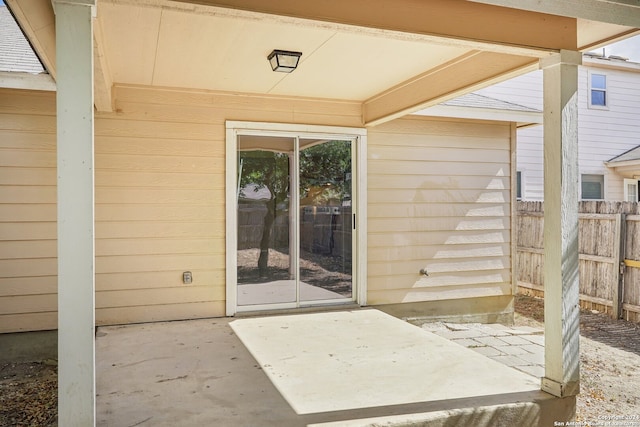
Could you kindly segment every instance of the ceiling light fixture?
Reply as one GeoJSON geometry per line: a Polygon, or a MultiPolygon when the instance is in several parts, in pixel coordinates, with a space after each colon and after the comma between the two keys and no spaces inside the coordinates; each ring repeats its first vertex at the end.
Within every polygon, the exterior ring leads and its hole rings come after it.
{"type": "Polygon", "coordinates": [[[303,54],[300,52],[288,51],[275,49],[271,52],[268,57],[270,63],[273,71],[283,72],[290,73],[297,68],[299,62],[300,56],[303,54]]]}

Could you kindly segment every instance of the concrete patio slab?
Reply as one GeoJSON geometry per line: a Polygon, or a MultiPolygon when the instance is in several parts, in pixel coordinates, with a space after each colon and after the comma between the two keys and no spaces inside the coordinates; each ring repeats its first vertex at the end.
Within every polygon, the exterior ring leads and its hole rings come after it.
{"type": "MultiPolygon", "coordinates": [[[[336,332],[344,329],[340,321],[334,322],[330,333],[320,333],[323,316],[311,313],[284,317],[281,321],[291,325],[313,319],[319,329],[315,336],[318,356],[309,358],[305,371],[320,371],[319,359],[328,358],[328,349],[341,339],[367,346],[370,340],[377,352],[386,347],[388,354],[362,352],[350,362],[354,365],[375,364],[378,391],[376,400],[357,401],[350,398],[337,409],[331,409],[334,399],[322,394],[317,402],[308,402],[286,395],[297,407],[320,412],[298,414],[265,373],[266,366],[254,358],[229,326],[229,322],[254,326],[263,320],[275,327],[277,317],[234,319],[214,319],[103,327],[98,328],[96,343],[97,385],[97,425],[102,426],[156,426],[287,427],[329,424],[333,426],[396,425],[441,426],[447,414],[477,421],[492,420],[487,425],[512,425],[535,426],[551,425],[553,421],[570,419],[575,399],[557,399],[540,391],[538,381],[503,365],[478,359],[484,357],[453,343],[447,345],[425,338],[431,334],[409,324],[395,325],[395,319],[388,323],[394,325],[383,331],[378,323],[362,324],[348,336],[336,332]],[[393,358],[408,350],[407,356],[417,348],[414,361],[402,374],[392,371],[393,358]],[[457,362],[468,357],[479,362],[472,374],[463,378],[454,373],[457,362]],[[397,390],[420,388],[420,393],[402,392],[403,399],[396,398],[397,390]],[[479,375],[486,380],[475,389],[472,377],[479,375]],[[417,382],[408,377],[417,369],[422,371],[417,382]],[[517,378],[518,384],[505,385],[503,378],[517,378]],[[430,362],[439,359],[448,359],[448,364],[430,362]],[[390,338],[388,333],[401,335],[405,338],[390,338]],[[491,367],[491,374],[480,372],[487,367],[491,367]],[[520,421],[513,425],[513,415],[520,421]]],[[[338,391],[325,387],[327,392],[340,393],[343,387],[359,395],[367,395],[369,384],[350,378],[347,369],[339,372],[338,391]]],[[[346,312],[343,317],[377,320],[381,315],[374,311],[364,316],[346,312]]],[[[271,342],[276,347],[284,344],[285,334],[271,342]]],[[[291,376],[289,368],[279,368],[283,374],[291,376]]]]}
{"type": "Polygon", "coordinates": [[[235,320],[230,325],[298,415],[449,399],[524,392],[539,390],[539,381],[529,375],[508,368],[471,350],[377,310],[358,310],[235,320]]]}

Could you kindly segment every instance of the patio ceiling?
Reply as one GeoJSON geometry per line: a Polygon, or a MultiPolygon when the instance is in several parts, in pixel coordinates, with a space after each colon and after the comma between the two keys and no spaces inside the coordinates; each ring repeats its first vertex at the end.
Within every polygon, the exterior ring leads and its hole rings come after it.
{"type": "MultiPolygon", "coordinates": [[[[539,59],[561,49],[575,50],[632,33],[632,28],[563,16],[557,16],[459,0],[432,0],[421,2],[406,0],[383,0],[374,7],[366,0],[329,0],[322,2],[235,0],[220,1],[118,0],[97,0],[97,18],[95,26],[95,101],[98,111],[111,111],[115,104],[113,86],[133,85],[267,95],[350,100],[362,103],[363,125],[373,125],[430,106],[479,88],[536,68],[539,59]],[[274,49],[301,51],[302,57],[298,69],[290,74],[272,72],[266,57],[274,49]]],[[[34,0],[6,0],[50,73],[55,77],[55,39],[54,16],[49,2],[34,0]]]]}
{"type": "Polygon", "coordinates": [[[99,2],[98,14],[104,36],[104,47],[114,81],[126,84],[192,88],[278,95],[344,99],[363,101],[388,88],[432,68],[468,53],[469,49],[424,43],[420,41],[386,38],[380,35],[334,28],[313,23],[301,23],[269,16],[257,17],[234,13],[224,14],[204,9],[209,14],[201,14],[175,7],[145,7],[99,2]],[[273,72],[266,57],[275,48],[296,51],[303,53],[298,69],[290,74],[273,72]]]}

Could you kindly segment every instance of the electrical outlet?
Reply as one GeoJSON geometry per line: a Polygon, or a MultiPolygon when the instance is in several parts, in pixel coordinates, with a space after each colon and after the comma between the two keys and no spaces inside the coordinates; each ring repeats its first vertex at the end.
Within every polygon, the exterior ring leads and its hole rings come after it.
{"type": "Polygon", "coordinates": [[[186,284],[191,284],[192,282],[192,272],[190,271],[187,271],[183,272],[183,283],[186,284]]]}

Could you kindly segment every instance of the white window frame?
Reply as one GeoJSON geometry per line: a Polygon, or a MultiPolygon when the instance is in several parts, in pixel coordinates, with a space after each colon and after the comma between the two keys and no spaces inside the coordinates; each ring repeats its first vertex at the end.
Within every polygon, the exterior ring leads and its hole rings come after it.
{"type": "MultiPolygon", "coordinates": [[[[353,282],[355,303],[362,306],[367,305],[367,168],[367,129],[361,128],[258,122],[226,121],[226,192],[226,316],[234,316],[239,310],[237,303],[237,202],[236,198],[237,164],[237,135],[247,133],[256,134],[307,137],[331,137],[336,138],[347,137],[355,141],[356,149],[354,161],[355,177],[355,192],[351,201],[355,207],[356,223],[354,242],[354,249],[355,253],[353,282]]],[[[270,308],[276,309],[281,308],[274,305],[270,308]]]]}
{"type": "Polygon", "coordinates": [[[607,74],[601,72],[589,71],[588,74],[588,80],[587,84],[588,90],[588,108],[592,109],[609,110],[610,106],[610,96],[608,76],[607,74]],[[605,105],[594,105],[592,101],[592,90],[603,91],[605,96],[605,105]],[[592,87],[592,76],[595,75],[604,76],[605,80],[605,87],[604,89],[592,87]]]}
{"type": "Polygon", "coordinates": [[[580,200],[590,201],[595,200],[606,200],[606,191],[607,177],[605,173],[599,172],[580,172],[580,200]],[[583,179],[585,175],[594,176],[602,176],[602,191],[601,198],[595,199],[586,199],[583,197],[582,190],[583,179]]]}
{"type": "Polygon", "coordinates": [[[638,193],[639,183],[638,179],[629,179],[625,178],[623,181],[623,185],[624,201],[630,202],[634,202],[636,203],[640,201],[639,195],[638,193]],[[630,200],[629,189],[629,185],[634,185],[636,188],[635,193],[635,197],[633,197],[637,200],[630,200]]]}

